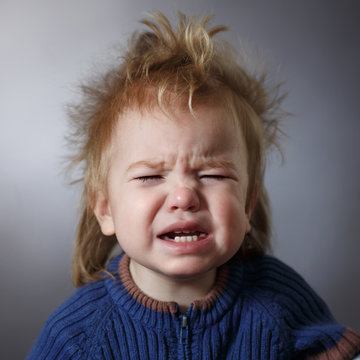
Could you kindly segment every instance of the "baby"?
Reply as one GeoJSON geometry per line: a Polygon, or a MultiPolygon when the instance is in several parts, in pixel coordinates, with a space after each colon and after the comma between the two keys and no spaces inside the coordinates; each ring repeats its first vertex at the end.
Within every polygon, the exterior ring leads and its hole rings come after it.
{"type": "Polygon", "coordinates": [[[226,27],[208,27],[210,16],[202,19],[180,15],[175,29],[163,14],[158,13],[143,22],[150,30],[133,36],[127,53],[119,64],[88,86],[83,86],[83,104],[73,108],[71,115],[75,127],[74,138],[79,147],[71,165],[84,164],[83,209],[76,240],[73,271],[74,283],[80,287],[49,319],[27,359],[330,359],[353,359],[360,350],[360,336],[352,330],[336,323],[327,307],[298,274],[278,260],[266,254],[270,248],[270,231],[269,208],[264,182],[265,154],[272,146],[276,146],[279,133],[277,111],[281,98],[266,88],[263,74],[258,75],[248,72],[233,48],[225,42],[213,38],[226,27]],[[121,247],[122,253],[110,260],[116,243],[121,247]]]}

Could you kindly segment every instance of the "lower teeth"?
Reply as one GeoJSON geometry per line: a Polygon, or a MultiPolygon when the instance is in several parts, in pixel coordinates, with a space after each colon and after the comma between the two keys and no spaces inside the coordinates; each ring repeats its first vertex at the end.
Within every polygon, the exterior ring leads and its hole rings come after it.
{"type": "Polygon", "coordinates": [[[172,240],[177,243],[182,242],[195,242],[199,240],[203,239],[208,235],[205,233],[200,233],[196,235],[186,235],[171,237],[173,236],[164,235],[160,237],[164,240],[170,241],[172,240]]]}
{"type": "Polygon", "coordinates": [[[192,235],[194,236],[176,236],[174,239],[175,242],[191,242],[198,241],[198,236],[196,235],[192,235]]]}

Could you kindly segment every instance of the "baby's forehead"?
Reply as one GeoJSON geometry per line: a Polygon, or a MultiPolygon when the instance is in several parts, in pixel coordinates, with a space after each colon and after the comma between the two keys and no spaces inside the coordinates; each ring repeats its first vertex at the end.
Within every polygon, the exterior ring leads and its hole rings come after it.
{"type": "Polygon", "coordinates": [[[120,116],[118,125],[113,135],[113,158],[127,163],[130,169],[137,168],[145,168],[167,169],[171,168],[176,164],[195,169],[215,168],[232,168],[237,160],[246,158],[247,151],[241,132],[238,132],[233,123],[224,109],[211,106],[196,107],[193,113],[188,109],[180,108],[164,109],[157,108],[142,110],[134,108],[130,109],[120,116]]]}

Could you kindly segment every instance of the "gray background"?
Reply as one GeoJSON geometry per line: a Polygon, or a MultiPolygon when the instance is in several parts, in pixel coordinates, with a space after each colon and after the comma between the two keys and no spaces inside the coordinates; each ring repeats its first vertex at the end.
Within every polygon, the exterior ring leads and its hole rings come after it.
{"type": "Polygon", "coordinates": [[[0,102],[0,161],[1,165],[0,192],[1,251],[0,258],[1,293],[0,303],[1,315],[0,354],[3,359],[22,359],[30,348],[46,318],[73,290],[70,281],[71,252],[76,224],[78,188],[68,186],[61,172],[63,158],[66,151],[63,139],[67,124],[62,106],[76,96],[73,85],[82,77],[92,71],[92,64],[103,61],[115,43],[124,43],[146,11],[158,9],[173,15],[178,9],[188,13],[206,14],[213,11],[217,15],[214,23],[229,25],[234,31],[226,36],[234,43],[239,37],[268,60],[278,79],[286,79],[290,93],[285,104],[287,110],[295,114],[286,121],[285,129],[290,137],[283,142],[287,161],[281,166],[279,156],[273,156],[268,169],[267,182],[272,201],[275,227],[274,240],[275,254],[301,273],[329,305],[338,320],[360,331],[360,292],[359,279],[360,229],[359,98],[360,41],[359,1],[288,1],[238,1],[154,0],[150,1],[80,0],[47,1],[43,0],[0,0],[0,102]]]}

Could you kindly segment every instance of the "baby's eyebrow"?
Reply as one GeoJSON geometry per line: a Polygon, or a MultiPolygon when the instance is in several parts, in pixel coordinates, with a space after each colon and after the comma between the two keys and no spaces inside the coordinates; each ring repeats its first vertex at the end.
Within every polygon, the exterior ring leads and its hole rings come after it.
{"type": "Polygon", "coordinates": [[[165,161],[161,161],[145,160],[141,160],[134,163],[130,164],[127,170],[128,171],[132,170],[133,169],[143,167],[153,169],[165,168],[165,161]]]}
{"type": "Polygon", "coordinates": [[[208,159],[205,159],[197,164],[195,164],[197,169],[202,170],[216,168],[221,168],[225,169],[236,170],[236,166],[233,162],[222,159],[219,159],[212,158],[208,159]]]}
{"type": "MultiPolygon", "coordinates": [[[[198,170],[204,170],[217,168],[221,168],[231,170],[236,170],[236,166],[233,162],[222,159],[208,158],[196,160],[191,164],[191,168],[198,170]]],[[[142,168],[155,169],[167,169],[166,161],[146,160],[141,160],[136,162],[129,165],[127,171],[130,171],[134,169],[144,167],[142,168]]]]}

